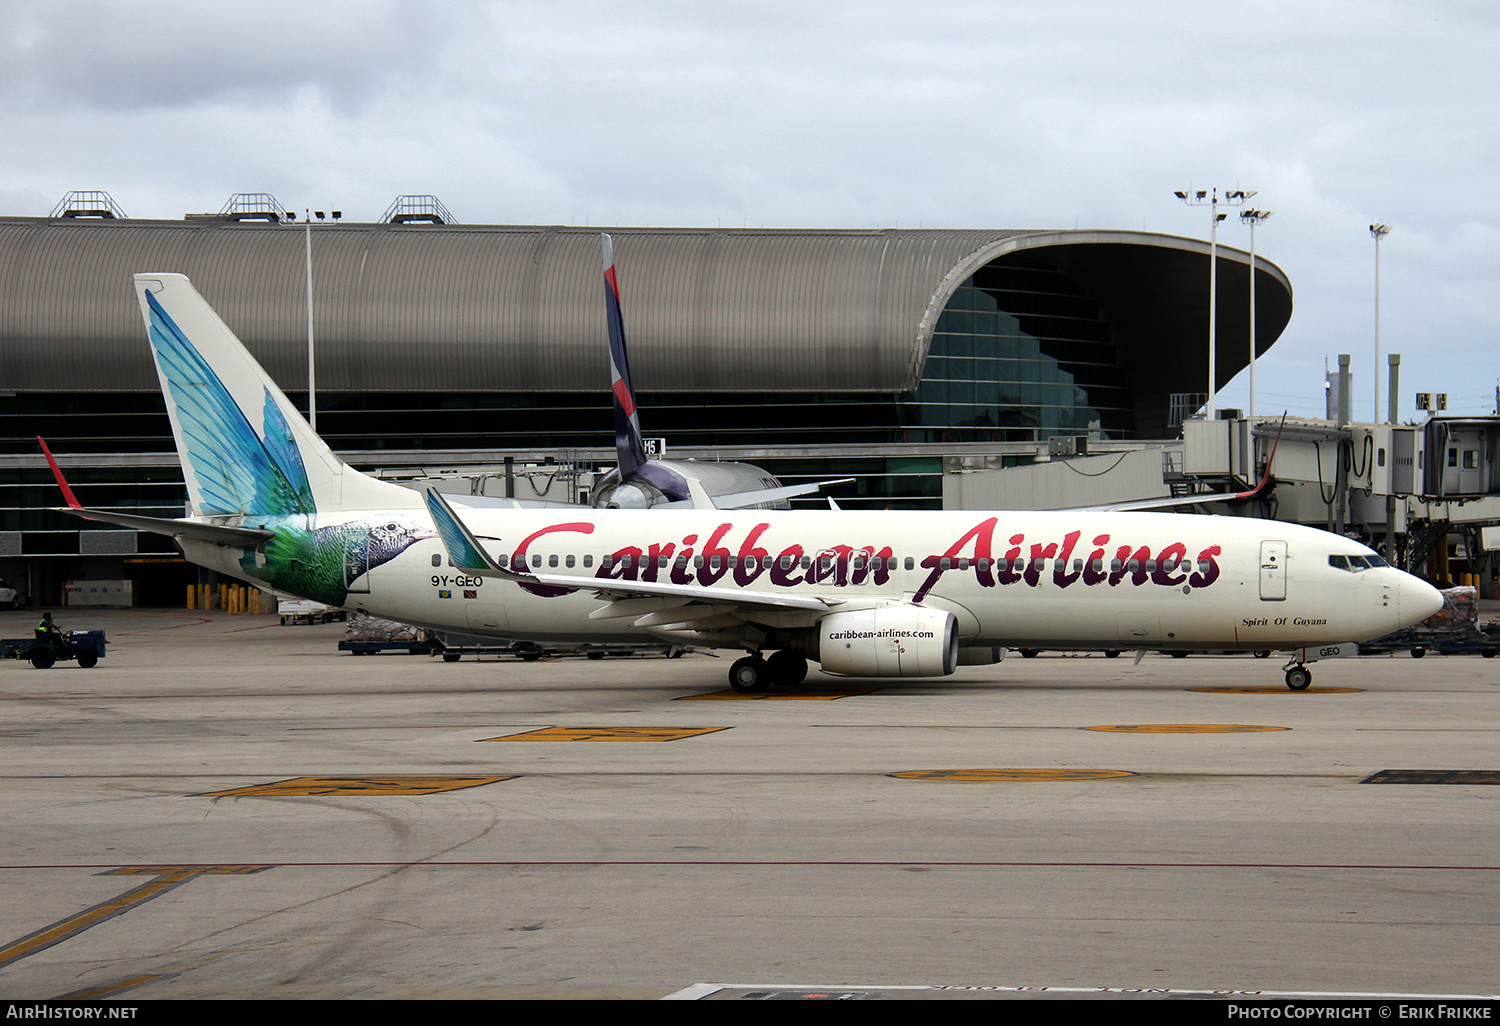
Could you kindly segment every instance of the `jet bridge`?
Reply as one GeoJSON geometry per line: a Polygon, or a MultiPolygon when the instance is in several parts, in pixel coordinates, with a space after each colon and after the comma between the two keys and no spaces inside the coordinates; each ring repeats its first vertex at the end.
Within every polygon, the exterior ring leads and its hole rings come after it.
{"type": "Polygon", "coordinates": [[[945,468],[944,503],[947,508],[1040,509],[1106,505],[1172,499],[1201,511],[1260,516],[1341,531],[1368,543],[1407,569],[1440,580],[1473,573],[1490,595],[1500,560],[1483,543],[1487,538],[1500,550],[1500,530],[1480,531],[1500,526],[1500,416],[1434,417],[1417,424],[1377,424],[1306,418],[1230,418],[1185,420],[1180,441],[1088,443],[1093,455],[1069,458],[1053,450],[1030,466],[988,471],[951,463],[945,468]],[[1226,500],[1226,496],[1252,490],[1271,461],[1269,487],[1250,501],[1226,500]]]}

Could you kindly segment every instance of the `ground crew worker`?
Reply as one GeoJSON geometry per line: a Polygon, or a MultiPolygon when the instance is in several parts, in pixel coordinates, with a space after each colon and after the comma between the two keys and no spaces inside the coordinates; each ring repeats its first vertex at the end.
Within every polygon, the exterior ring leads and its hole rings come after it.
{"type": "Polygon", "coordinates": [[[45,642],[56,649],[61,639],[61,630],[54,624],[51,612],[44,612],[41,620],[35,629],[36,640],[45,642]]]}

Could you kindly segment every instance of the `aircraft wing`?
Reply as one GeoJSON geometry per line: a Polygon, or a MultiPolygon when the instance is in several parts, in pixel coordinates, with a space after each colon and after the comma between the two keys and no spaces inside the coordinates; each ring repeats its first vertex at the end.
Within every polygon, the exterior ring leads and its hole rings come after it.
{"type": "Polygon", "coordinates": [[[853,482],[855,478],[847,478],[785,486],[742,492],[717,495],[712,499],[718,509],[737,509],[751,506],[761,503],[778,501],[796,496],[816,493],[827,486],[853,482]]]}
{"type": "MultiPolygon", "coordinates": [[[[732,590],[694,585],[534,573],[500,566],[456,514],[441,494],[429,490],[425,495],[438,534],[454,566],[474,575],[501,577],[525,585],[574,591],[587,591],[612,600],[645,599],[681,600],[641,604],[627,612],[615,612],[613,605],[596,611],[593,618],[627,615],[660,614],[694,603],[708,603],[715,615],[741,610],[822,612],[841,604],[843,600],[736,589],[732,590]]],[[[657,623],[678,622],[702,617],[684,615],[657,623]]]]}

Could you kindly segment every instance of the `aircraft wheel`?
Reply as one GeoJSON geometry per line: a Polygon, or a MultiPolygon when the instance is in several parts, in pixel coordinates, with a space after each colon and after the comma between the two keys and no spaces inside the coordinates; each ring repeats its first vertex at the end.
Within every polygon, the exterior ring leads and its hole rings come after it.
{"type": "Polygon", "coordinates": [[[87,669],[95,667],[98,661],[98,657],[97,653],[91,652],[82,652],[77,657],[77,662],[80,667],[87,669]]]}
{"type": "Polygon", "coordinates": [[[541,656],[540,652],[533,650],[529,650],[519,653],[521,660],[528,662],[534,662],[539,660],[541,656]]]}
{"type": "Polygon", "coordinates": [[[1261,659],[1269,658],[1272,653],[1268,650],[1258,650],[1254,652],[1254,658],[1261,659]]]}
{"type": "Polygon", "coordinates": [[[1034,649],[1028,649],[1025,648],[1018,650],[1023,658],[1034,658],[1038,656],[1040,650],[1034,649]]]}
{"type": "Polygon", "coordinates": [[[1411,651],[1411,657],[1415,659],[1419,659],[1424,657],[1426,653],[1426,650],[1422,648],[1413,648],[1411,651]]]}
{"type": "Polygon", "coordinates": [[[1306,690],[1310,685],[1312,678],[1311,672],[1304,667],[1299,666],[1288,670],[1286,674],[1286,683],[1289,689],[1296,691],[1306,690]]]}
{"type": "Polygon", "coordinates": [[[793,687],[802,683],[808,674],[808,663],[806,659],[790,651],[783,650],[773,653],[765,662],[771,680],[776,686],[793,687]]]}
{"type": "Polygon", "coordinates": [[[46,669],[52,667],[56,660],[55,654],[51,648],[43,645],[30,649],[29,660],[35,669],[46,669]]]}
{"type": "Polygon", "coordinates": [[[751,655],[737,660],[732,666],[729,673],[729,681],[732,689],[739,693],[760,693],[768,690],[771,682],[767,664],[758,656],[751,655]]]}
{"type": "Polygon", "coordinates": [[[461,656],[459,653],[453,652],[446,652],[442,654],[443,661],[452,663],[460,660],[461,656]]]}
{"type": "Polygon", "coordinates": [[[1187,651],[1175,650],[1170,653],[1171,658],[1182,659],[1187,658],[1189,653],[1187,651]]]}
{"type": "Polygon", "coordinates": [[[591,651],[587,653],[587,657],[591,660],[601,660],[605,657],[605,653],[601,651],[591,651]]]}
{"type": "Polygon", "coordinates": [[[1117,658],[1122,654],[1122,650],[1106,650],[1104,653],[1105,657],[1110,659],[1117,658]]]}
{"type": "Polygon", "coordinates": [[[1497,654],[1494,649],[1480,649],[1479,654],[1484,658],[1494,658],[1497,654]]]}

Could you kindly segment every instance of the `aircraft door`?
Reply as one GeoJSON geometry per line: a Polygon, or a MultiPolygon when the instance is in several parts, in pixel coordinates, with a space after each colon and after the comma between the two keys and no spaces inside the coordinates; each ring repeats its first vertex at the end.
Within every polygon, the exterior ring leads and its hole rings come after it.
{"type": "Polygon", "coordinates": [[[1286,574],[1287,542],[1266,540],[1261,543],[1259,580],[1260,598],[1267,601],[1280,601],[1286,599],[1286,574]]]}
{"type": "Polygon", "coordinates": [[[345,590],[351,594],[368,594],[370,590],[368,577],[370,538],[368,530],[362,530],[344,543],[342,573],[345,590]]]}

